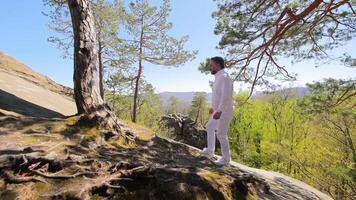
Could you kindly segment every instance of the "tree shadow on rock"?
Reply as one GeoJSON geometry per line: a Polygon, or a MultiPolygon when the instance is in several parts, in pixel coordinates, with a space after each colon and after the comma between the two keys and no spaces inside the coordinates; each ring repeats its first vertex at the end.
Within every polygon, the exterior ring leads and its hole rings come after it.
{"type": "Polygon", "coordinates": [[[0,90],[0,109],[1,109],[21,114],[28,116],[36,117],[55,118],[63,118],[64,116],[62,114],[52,110],[43,107],[30,102],[20,98],[12,94],[2,90],[0,90]]]}

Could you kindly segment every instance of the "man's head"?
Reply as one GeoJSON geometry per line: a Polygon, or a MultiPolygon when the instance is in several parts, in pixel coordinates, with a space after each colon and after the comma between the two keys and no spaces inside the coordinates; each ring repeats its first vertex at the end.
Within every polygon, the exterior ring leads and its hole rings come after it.
{"type": "Polygon", "coordinates": [[[210,67],[211,74],[215,74],[219,71],[225,67],[224,59],[222,57],[216,56],[217,57],[213,57],[209,59],[209,69],[210,67]]]}

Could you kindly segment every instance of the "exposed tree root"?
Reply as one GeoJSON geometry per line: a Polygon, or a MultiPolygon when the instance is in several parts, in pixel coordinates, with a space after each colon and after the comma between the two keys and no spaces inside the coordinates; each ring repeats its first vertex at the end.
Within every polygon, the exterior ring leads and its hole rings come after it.
{"type": "Polygon", "coordinates": [[[36,175],[41,176],[45,178],[56,179],[69,179],[78,177],[83,176],[89,176],[93,177],[93,176],[98,174],[95,172],[78,172],[72,175],[51,175],[40,172],[40,171],[33,170],[30,172],[32,172],[36,175]]]}
{"type": "Polygon", "coordinates": [[[10,170],[2,170],[1,173],[7,183],[16,184],[24,183],[29,182],[41,182],[45,184],[49,184],[46,181],[40,178],[32,176],[28,177],[15,176],[10,170]]]}
{"type": "MultiPolygon", "coordinates": [[[[34,149],[26,149],[3,151],[3,153],[9,153],[0,156],[0,172],[6,183],[17,184],[32,182],[40,182],[49,185],[56,183],[56,181],[75,180],[79,180],[84,181],[81,187],[63,187],[53,193],[54,191],[48,194],[48,198],[61,198],[90,199],[91,195],[105,196],[111,198],[121,197],[124,198],[133,191],[152,190],[158,199],[160,194],[178,188],[168,189],[176,184],[184,184],[185,191],[175,191],[188,196],[194,194],[192,187],[212,196],[216,199],[225,199],[224,194],[207,180],[200,176],[197,172],[195,167],[190,168],[186,166],[178,167],[159,164],[152,165],[133,161],[131,162],[124,161],[118,162],[117,159],[110,159],[109,153],[106,158],[99,155],[90,158],[90,154],[78,156],[74,155],[67,151],[67,156],[55,157],[46,155],[46,152],[36,152],[34,149]],[[79,178],[84,176],[84,179],[79,178]]],[[[250,188],[262,188],[261,190],[269,192],[263,180],[256,179],[253,176],[225,174],[233,179],[232,185],[238,191],[232,195],[240,198],[247,195],[250,188]]],[[[105,149],[116,155],[121,155],[113,149],[105,149]]],[[[91,153],[103,150],[102,149],[87,149],[91,153]]]]}
{"type": "MultiPolygon", "coordinates": [[[[90,140],[91,136],[84,131],[91,126],[95,126],[90,120],[98,121],[98,115],[94,114],[91,119],[88,115],[80,117],[76,123],[66,124],[68,128],[56,135],[60,139],[72,140],[74,142],[60,141],[56,144],[47,147],[43,145],[10,149],[4,148],[0,150],[0,175],[4,182],[4,187],[13,187],[6,184],[23,184],[30,190],[43,187],[46,191],[37,193],[42,197],[50,199],[90,199],[94,195],[108,199],[127,199],[142,196],[153,195],[155,199],[162,199],[165,193],[176,197],[171,200],[180,199],[192,199],[197,192],[203,196],[210,195],[216,199],[226,199],[226,194],[219,189],[215,182],[205,178],[198,173],[199,170],[205,170],[195,165],[174,163],[172,148],[177,148],[177,151],[183,151],[180,147],[154,140],[155,145],[149,145],[153,149],[143,148],[133,149],[115,148],[98,143],[97,138],[90,140]],[[146,160],[144,153],[150,158],[154,158],[160,161],[146,160]],[[29,182],[46,184],[47,185],[28,184],[29,182]],[[175,186],[181,184],[180,188],[175,186]]],[[[230,182],[222,186],[228,190],[232,189],[231,183],[238,192],[231,192],[237,197],[247,196],[249,185],[260,184],[259,180],[241,176],[232,177],[231,175],[226,174],[230,182]]],[[[130,134],[123,129],[123,134],[115,133],[113,137],[120,137],[125,135],[134,140],[134,133],[130,134]]],[[[210,167],[208,171],[216,176],[220,176],[225,173],[210,167]]],[[[102,129],[93,129],[99,130],[99,134],[103,134],[102,129]]],[[[195,159],[191,157],[185,159],[195,159]]],[[[188,156],[189,152],[185,152],[188,156]]]]}
{"type": "Polygon", "coordinates": [[[107,131],[103,132],[103,135],[102,135],[105,140],[109,140],[111,138],[116,137],[120,137],[124,139],[126,143],[132,144],[135,143],[136,136],[130,132],[122,131],[122,130],[117,118],[107,105],[106,105],[94,111],[89,114],[81,115],[76,125],[83,126],[97,126],[107,131]]]}
{"type": "MultiPolygon", "coordinates": [[[[103,138],[105,130],[89,127],[90,123],[81,128],[74,119],[62,120],[55,123],[41,120],[34,130],[52,130],[48,135],[57,136],[54,141],[47,142],[48,138],[44,138],[45,142],[38,144],[43,137],[30,137],[23,135],[23,142],[20,134],[26,134],[24,130],[32,129],[37,119],[25,120],[19,128],[18,121],[22,122],[20,118],[4,122],[0,120],[0,124],[5,131],[0,142],[0,199],[6,199],[11,195],[11,199],[26,197],[28,199],[78,199],[82,200],[91,199],[168,199],[172,200],[191,199],[290,199],[295,196],[300,199],[317,196],[308,189],[298,188],[298,184],[287,183],[287,179],[275,180],[258,178],[260,174],[233,166],[220,168],[212,164],[210,160],[197,157],[195,150],[185,145],[163,139],[157,137],[147,142],[139,141],[134,147],[109,145],[105,142],[99,144],[97,134],[103,138]],[[94,140],[92,132],[86,132],[94,130],[94,140]]],[[[120,137],[117,133],[109,137],[120,137]]],[[[123,133],[126,125],[121,124],[123,133]]],[[[134,131],[131,135],[140,134],[134,131]]],[[[129,130],[136,130],[131,126],[129,130]]]]}
{"type": "Polygon", "coordinates": [[[29,147],[22,149],[12,149],[0,150],[0,157],[1,155],[16,154],[26,154],[36,152],[45,152],[42,150],[34,150],[33,148],[29,147]]]}

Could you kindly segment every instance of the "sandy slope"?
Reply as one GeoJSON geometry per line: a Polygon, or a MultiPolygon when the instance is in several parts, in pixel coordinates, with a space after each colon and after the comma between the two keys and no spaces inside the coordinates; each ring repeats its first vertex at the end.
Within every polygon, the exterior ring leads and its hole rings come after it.
{"type": "Polygon", "coordinates": [[[75,104],[72,98],[72,89],[69,88],[56,83],[47,77],[35,72],[25,65],[8,56],[1,52],[0,53],[0,109],[6,110],[26,115],[38,117],[60,117],[64,115],[72,115],[76,113],[76,109],[75,104]]]}

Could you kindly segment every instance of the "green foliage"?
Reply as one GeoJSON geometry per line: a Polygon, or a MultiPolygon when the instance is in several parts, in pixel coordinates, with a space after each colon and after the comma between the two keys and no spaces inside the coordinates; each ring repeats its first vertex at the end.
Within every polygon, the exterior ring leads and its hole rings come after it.
{"type": "Polygon", "coordinates": [[[63,51],[63,58],[72,57],[72,52],[74,44],[73,43],[73,33],[72,26],[70,18],[70,13],[68,8],[67,3],[65,0],[61,1],[51,0],[43,0],[44,4],[49,6],[53,8],[49,13],[42,13],[46,16],[49,17],[50,21],[51,22],[47,25],[49,29],[54,31],[55,35],[52,36],[48,38],[48,42],[55,44],[59,49],[63,51]]]}
{"type": "MultiPolygon", "coordinates": [[[[240,104],[236,104],[237,108],[235,112],[234,118],[231,123],[229,133],[229,139],[231,143],[231,147],[233,150],[233,157],[238,160],[248,163],[252,166],[257,167],[261,167],[261,149],[262,133],[264,133],[266,129],[264,125],[265,121],[264,120],[263,111],[265,104],[264,102],[257,101],[255,102],[251,102],[245,103],[242,107],[240,104]]],[[[237,101],[242,98],[246,98],[244,94],[237,97],[237,101]]]]}
{"type": "Polygon", "coordinates": [[[355,144],[354,144],[356,137],[356,112],[355,108],[356,98],[356,84],[355,80],[343,80],[327,79],[322,82],[318,82],[308,85],[313,94],[303,99],[300,104],[305,113],[310,113],[309,118],[312,121],[321,125],[320,133],[324,135],[328,139],[324,142],[330,146],[331,152],[327,155],[329,159],[333,159],[337,160],[337,165],[331,166],[327,171],[327,175],[332,178],[330,182],[337,185],[343,183],[339,188],[335,188],[335,193],[340,193],[339,196],[349,195],[349,190],[355,190],[356,174],[356,157],[355,144]]]}
{"type": "Polygon", "coordinates": [[[179,101],[178,98],[177,98],[173,96],[171,96],[168,100],[168,107],[167,114],[174,114],[178,112],[178,107],[177,109],[179,101]]]}
{"type": "MultiPolygon", "coordinates": [[[[95,17],[95,26],[98,44],[98,49],[103,55],[104,60],[103,63],[107,66],[115,66],[120,63],[129,62],[122,57],[121,58],[120,44],[120,40],[118,37],[119,29],[119,25],[123,23],[121,20],[123,17],[123,1],[119,0],[110,1],[102,0],[92,0],[93,13],[95,17]]],[[[66,1],[48,0],[43,0],[45,4],[50,5],[53,9],[49,12],[44,14],[49,17],[50,21],[48,26],[55,34],[47,39],[56,46],[63,51],[63,57],[67,57],[71,58],[73,49],[73,36],[72,27],[69,10],[66,1]]]]}
{"type": "Polygon", "coordinates": [[[159,122],[163,113],[162,102],[162,101],[159,94],[155,94],[153,90],[148,90],[143,96],[142,104],[141,105],[138,111],[138,123],[146,126],[152,128],[150,129],[157,130],[159,127],[159,122]]]}
{"type": "Polygon", "coordinates": [[[124,41],[129,54],[125,55],[130,56],[136,61],[141,60],[158,65],[173,66],[178,66],[194,58],[198,51],[191,52],[184,49],[184,46],[188,39],[188,36],[183,36],[180,40],[168,35],[168,33],[174,25],[168,21],[169,14],[171,10],[169,0],[164,0],[162,6],[158,8],[154,6],[150,6],[147,0],[136,0],[129,3],[129,8],[125,13],[125,30],[128,34],[124,37],[124,41]]]}
{"type": "Polygon", "coordinates": [[[252,84],[252,88],[256,85],[267,85],[271,83],[266,80],[273,79],[294,79],[295,74],[289,74],[286,68],[279,62],[280,58],[287,58],[294,62],[298,62],[313,59],[314,61],[324,63],[332,61],[338,61],[347,66],[355,66],[355,58],[352,57],[351,52],[346,51],[341,54],[335,54],[332,50],[346,44],[354,38],[356,34],[356,14],[355,16],[356,5],[354,1],[317,1],[313,0],[295,1],[272,1],[258,0],[254,1],[242,0],[215,0],[218,5],[218,10],[212,14],[216,21],[215,34],[220,35],[221,39],[218,47],[226,52],[227,65],[236,70],[234,74],[236,80],[243,81],[247,81],[252,84]]]}
{"type": "Polygon", "coordinates": [[[127,77],[124,73],[123,75],[123,71],[117,71],[113,73],[106,79],[105,83],[107,86],[108,90],[106,93],[105,98],[108,102],[111,107],[111,108],[119,118],[124,119],[130,119],[131,117],[132,91],[132,86],[131,88],[132,83],[130,77],[127,77]]]}
{"type": "Polygon", "coordinates": [[[200,63],[199,68],[198,66],[198,70],[202,73],[206,74],[210,74],[211,73],[208,63],[209,63],[209,59],[206,59],[206,61],[200,63]]]}
{"type": "Polygon", "coordinates": [[[194,95],[190,108],[188,109],[188,113],[189,117],[193,119],[196,123],[203,125],[206,123],[209,117],[209,113],[208,115],[209,110],[207,97],[207,93],[205,92],[196,92],[194,95]]]}
{"type": "Polygon", "coordinates": [[[327,80],[308,85],[311,95],[298,99],[294,98],[293,94],[286,92],[275,92],[262,99],[251,99],[245,102],[247,94],[239,94],[235,100],[235,116],[231,124],[229,132],[229,139],[234,159],[252,166],[281,172],[306,182],[327,193],[336,199],[351,199],[356,188],[355,157],[356,122],[355,107],[354,82],[350,80],[341,80],[327,79],[327,80]],[[343,99],[343,101],[335,104],[339,99],[343,99]],[[347,95],[350,98],[344,99],[347,95]]]}
{"type": "Polygon", "coordinates": [[[311,84],[307,84],[312,93],[309,97],[305,98],[301,102],[301,106],[307,109],[310,109],[305,111],[312,112],[322,113],[329,112],[334,112],[338,113],[343,112],[344,114],[349,113],[354,109],[351,108],[355,105],[356,99],[353,97],[356,96],[356,79],[342,80],[337,80],[329,78],[324,80],[323,82],[318,82],[311,84]]]}
{"type": "MultiPolygon", "coordinates": [[[[131,59],[134,63],[138,63],[135,89],[139,88],[141,76],[143,72],[144,64],[146,62],[157,65],[166,66],[179,66],[195,58],[197,51],[191,52],[185,49],[185,45],[188,40],[188,36],[184,36],[180,39],[177,39],[169,35],[169,32],[174,25],[168,21],[169,14],[171,10],[169,0],[164,0],[162,5],[159,9],[155,6],[150,6],[147,0],[136,0],[130,2],[128,8],[125,12],[125,26],[124,30],[125,34],[123,41],[126,51],[125,55],[131,59]]],[[[137,93],[135,93],[133,101],[134,101],[133,112],[133,122],[136,122],[137,103],[138,105],[137,93]]]]}
{"type": "MultiPolygon", "coordinates": [[[[118,71],[119,72],[114,73],[107,79],[106,83],[109,89],[106,94],[106,98],[111,108],[119,118],[127,120],[131,120],[132,116],[133,87],[132,79],[127,77],[118,71]]],[[[153,86],[145,81],[146,80],[140,79],[140,86],[138,94],[138,123],[144,125],[153,129],[157,129],[161,115],[163,114],[162,101],[159,95],[155,93],[153,86]]]]}

